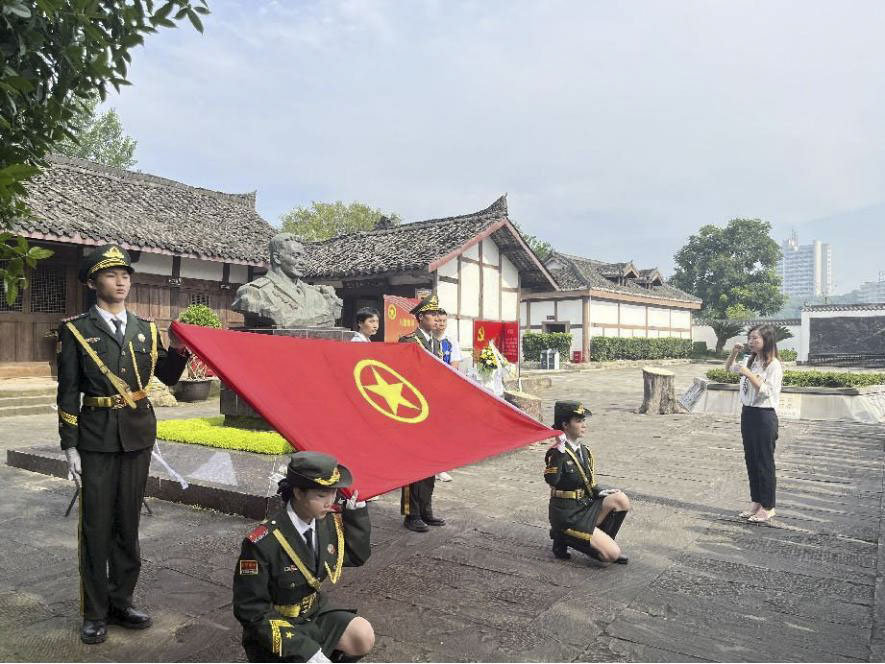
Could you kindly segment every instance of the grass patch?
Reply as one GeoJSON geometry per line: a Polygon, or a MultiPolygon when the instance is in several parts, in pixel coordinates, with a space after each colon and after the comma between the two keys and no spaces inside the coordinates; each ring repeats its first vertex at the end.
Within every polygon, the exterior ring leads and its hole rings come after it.
{"type": "MultiPolygon", "coordinates": [[[[829,387],[833,388],[856,387],[862,387],[885,384],[885,373],[860,373],[811,370],[807,371],[784,371],[783,386],[796,387],[829,387]]],[[[708,379],[715,382],[735,384],[739,382],[739,374],[728,372],[723,369],[710,369],[706,374],[708,379]]]]}
{"type": "Polygon", "coordinates": [[[295,451],[288,442],[275,431],[257,431],[223,426],[224,416],[205,418],[158,420],[157,425],[157,438],[180,443],[197,444],[218,448],[276,455],[291,453],[295,451]]]}

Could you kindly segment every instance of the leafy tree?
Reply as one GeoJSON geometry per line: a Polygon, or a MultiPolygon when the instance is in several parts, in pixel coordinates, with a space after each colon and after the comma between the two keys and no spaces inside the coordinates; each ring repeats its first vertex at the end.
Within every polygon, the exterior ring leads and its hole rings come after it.
{"type": "Polygon", "coordinates": [[[794,336],[787,326],[783,325],[774,326],[775,336],[775,341],[778,342],[788,339],[792,338],[794,336]]]}
{"type": "Polygon", "coordinates": [[[345,204],[341,201],[326,203],[313,201],[310,207],[300,206],[281,216],[283,231],[293,233],[305,241],[312,242],[320,241],[360,231],[373,230],[383,217],[385,225],[393,226],[401,223],[401,218],[395,213],[387,214],[364,203],[356,202],[345,204]]]}
{"type": "MultiPolygon", "coordinates": [[[[699,316],[710,320],[725,321],[729,319],[729,310],[743,319],[758,315],[768,315],[780,309],[786,298],[780,291],[781,280],[776,270],[776,264],[781,255],[780,247],[770,236],[771,224],[759,219],[732,219],[724,229],[711,224],[703,226],[675,256],[676,269],[670,283],[676,287],[700,297],[705,305],[699,316]]],[[[717,351],[721,349],[728,337],[722,338],[717,331],[717,351]]]]}
{"type": "Polygon", "coordinates": [[[708,322],[717,338],[715,352],[719,353],[723,350],[724,346],[728,339],[745,334],[745,326],[742,322],[735,320],[729,320],[713,320],[708,322]]]}
{"type": "MultiPolygon", "coordinates": [[[[177,21],[187,18],[196,29],[202,32],[201,14],[209,13],[204,0],[169,0],[161,4],[150,0],[0,0],[0,193],[0,228],[9,227],[13,220],[27,215],[25,182],[46,166],[45,157],[62,139],[73,139],[78,108],[95,94],[104,100],[109,86],[129,85],[126,78],[133,48],[143,43],[145,35],[156,32],[159,27],[175,27],[177,21]]],[[[13,241],[9,233],[0,233],[0,266],[0,276],[7,299],[25,285],[23,266],[44,257],[42,250],[32,253],[26,242],[13,241]]]]}
{"type": "Polygon", "coordinates": [[[76,140],[64,138],[54,147],[54,151],[68,156],[88,159],[109,166],[126,169],[135,165],[136,161],[134,155],[137,141],[124,134],[122,124],[114,109],[110,109],[96,117],[96,108],[101,100],[97,93],[87,99],[77,103],[78,108],[72,121],[72,131],[76,140]]]}
{"type": "Polygon", "coordinates": [[[542,262],[553,252],[553,248],[551,244],[542,240],[535,236],[525,232],[517,223],[511,220],[511,223],[516,227],[523,239],[529,247],[534,252],[538,259],[542,262]]]}

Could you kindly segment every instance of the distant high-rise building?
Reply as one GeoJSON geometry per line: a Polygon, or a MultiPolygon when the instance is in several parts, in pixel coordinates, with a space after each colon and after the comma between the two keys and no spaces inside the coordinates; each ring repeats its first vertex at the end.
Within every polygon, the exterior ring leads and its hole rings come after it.
{"type": "Polygon", "coordinates": [[[863,303],[885,303],[885,271],[879,271],[878,281],[870,281],[862,283],[859,287],[856,292],[858,296],[858,302],[863,303]]]}
{"type": "Polygon", "coordinates": [[[832,254],[830,245],[816,240],[810,244],[800,245],[795,230],[791,237],[783,242],[781,246],[783,255],[778,264],[777,268],[782,280],[782,291],[789,296],[799,298],[808,298],[832,295],[833,290],[832,267],[832,254]]]}

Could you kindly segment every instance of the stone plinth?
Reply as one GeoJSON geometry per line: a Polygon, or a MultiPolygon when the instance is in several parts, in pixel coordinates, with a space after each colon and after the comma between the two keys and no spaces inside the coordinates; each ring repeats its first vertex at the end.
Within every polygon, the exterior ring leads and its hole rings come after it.
{"type": "Polygon", "coordinates": [[[542,418],[541,409],[541,399],[533,395],[523,392],[509,390],[505,390],[504,395],[504,399],[530,416],[540,422],[542,418]]]}
{"type": "MultiPolygon", "coordinates": [[[[248,403],[243,400],[232,390],[222,383],[220,397],[220,413],[225,416],[224,425],[233,427],[260,430],[274,430],[248,403]]],[[[280,328],[264,327],[252,328],[231,328],[236,331],[304,338],[349,342],[355,334],[353,331],[338,327],[330,328],[307,327],[299,328],[280,328]]]]}

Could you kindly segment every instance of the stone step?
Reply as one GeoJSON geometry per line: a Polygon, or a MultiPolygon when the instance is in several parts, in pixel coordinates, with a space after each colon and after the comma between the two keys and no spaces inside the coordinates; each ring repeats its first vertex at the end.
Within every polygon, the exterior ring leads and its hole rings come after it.
{"type": "Polygon", "coordinates": [[[4,406],[0,405],[0,418],[5,417],[32,415],[51,414],[57,412],[53,404],[45,402],[34,405],[26,405],[4,406]]]}
{"type": "Polygon", "coordinates": [[[8,394],[0,393],[0,408],[17,406],[50,405],[55,403],[55,393],[43,393],[21,392],[17,394],[8,394]]]}

